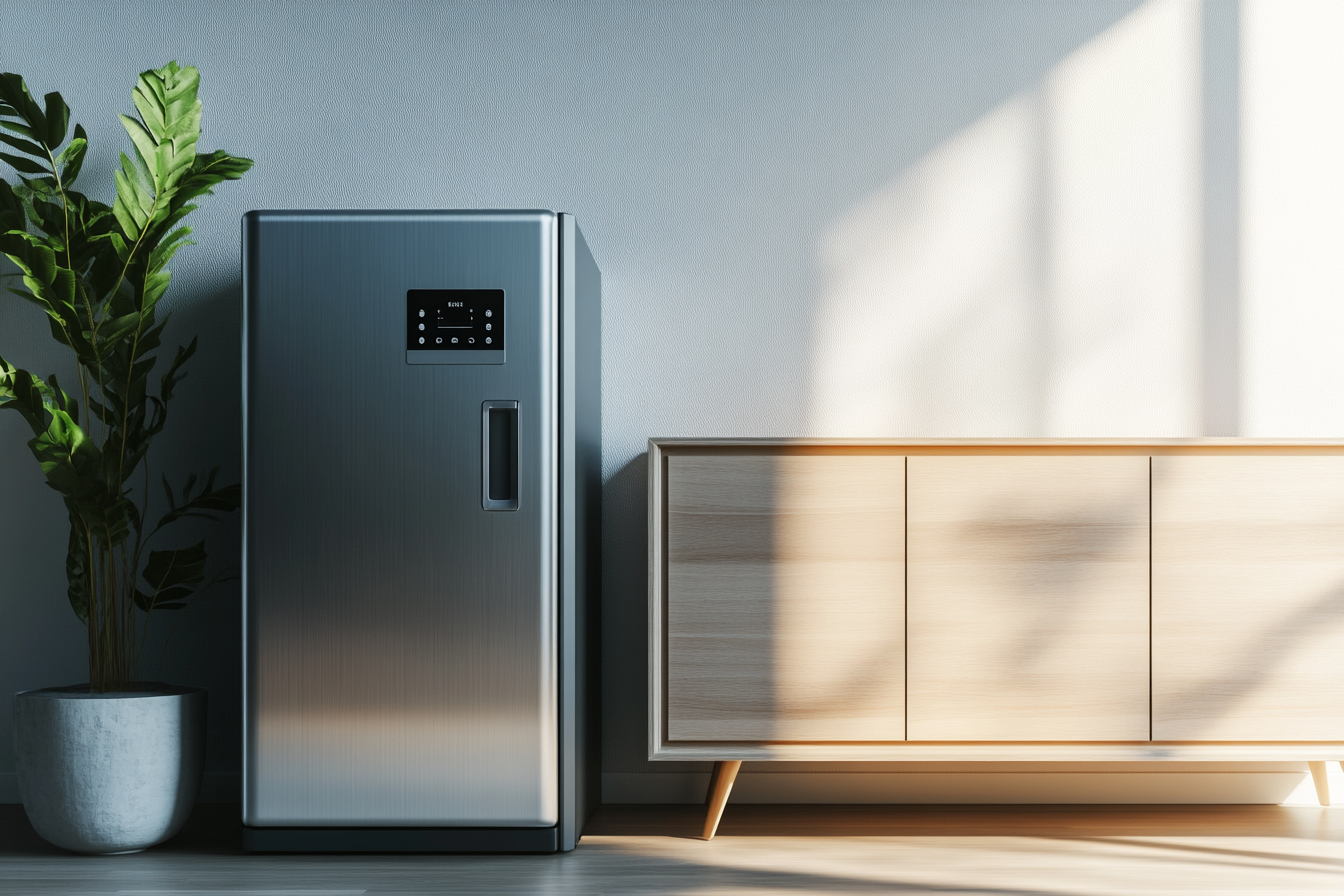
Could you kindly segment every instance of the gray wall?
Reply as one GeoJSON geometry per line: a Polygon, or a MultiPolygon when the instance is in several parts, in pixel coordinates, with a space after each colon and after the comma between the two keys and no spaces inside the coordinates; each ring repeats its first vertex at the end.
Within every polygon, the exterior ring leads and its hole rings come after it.
{"type": "MultiPolygon", "coordinates": [[[[239,215],[254,207],[547,207],[576,213],[604,275],[605,758],[615,797],[679,798],[648,786],[645,756],[645,439],[652,435],[1174,435],[1237,431],[1235,276],[1203,277],[1205,262],[1235,274],[1235,229],[1205,227],[1203,209],[1217,202],[1223,226],[1237,208],[1235,155],[1199,154],[1204,131],[1235,134],[1237,4],[1101,2],[362,2],[10,2],[0,32],[0,67],[23,73],[36,93],[60,89],[91,136],[85,191],[110,197],[112,165],[127,142],[116,121],[138,70],[174,59],[201,68],[206,148],[222,147],[258,162],[242,184],[224,185],[193,219],[198,243],[174,263],[172,337],[202,341],[152,464],[156,474],[221,464],[230,479],[239,475],[239,215]],[[1115,132],[1094,175],[1076,170],[1096,155],[1073,139],[1115,132]]],[[[27,452],[20,419],[0,418],[0,693],[83,679],[82,629],[63,599],[64,515],[27,452]]],[[[211,689],[211,794],[227,796],[239,766],[239,613],[236,587],[185,613],[164,655],[161,678],[211,689]]],[[[13,297],[0,300],[0,354],[39,371],[66,369],[36,312],[13,297]]],[[[201,528],[217,559],[237,561],[237,524],[201,528]]],[[[0,776],[13,769],[7,713],[0,714],[0,776]]]]}

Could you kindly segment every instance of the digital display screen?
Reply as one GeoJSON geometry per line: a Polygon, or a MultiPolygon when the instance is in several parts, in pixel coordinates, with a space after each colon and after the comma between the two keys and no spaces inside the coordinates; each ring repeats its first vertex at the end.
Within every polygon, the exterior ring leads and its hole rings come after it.
{"type": "Polygon", "coordinates": [[[504,290],[462,290],[427,289],[407,291],[407,351],[503,351],[505,338],[504,290]]]}

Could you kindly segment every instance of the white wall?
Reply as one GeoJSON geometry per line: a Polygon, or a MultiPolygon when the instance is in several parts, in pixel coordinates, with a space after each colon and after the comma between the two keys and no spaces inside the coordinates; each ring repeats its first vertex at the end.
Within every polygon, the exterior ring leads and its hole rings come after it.
{"type": "Polygon", "coordinates": [[[1244,432],[1248,435],[1287,435],[1338,437],[1344,430],[1344,366],[1339,359],[1344,328],[1344,121],[1337,98],[1344,87],[1344,4],[1327,0],[1295,0],[1285,3],[1257,2],[1246,5],[1243,20],[1244,111],[1242,195],[1243,285],[1242,348],[1244,356],[1244,432]]]}
{"type": "MultiPolygon", "coordinates": [[[[86,190],[107,196],[129,89],[138,70],[175,58],[201,67],[207,147],[220,146],[258,160],[245,182],[224,186],[195,218],[200,245],[179,255],[169,300],[180,339],[199,331],[203,345],[154,463],[175,471],[218,463],[238,475],[238,215],[253,207],[549,207],[575,212],[604,273],[605,764],[610,799],[694,798],[702,767],[645,762],[644,444],[649,435],[1174,436],[1213,433],[1340,436],[1344,421],[1333,343],[1344,193],[1339,116],[1341,5],[1267,0],[815,2],[61,2],[8,1],[0,28],[0,66],[23,73],[37,92],[61,89],[92,136],[86,190]]],[[[27,453],[20,420],[0,421],[0,692],[80,680],[83,632],[62,598],[63,515],[27,453]]],[[[211,793],[228,796],[239,768],[237,592],[187,613],[166,653],[162,676],[212,689],[211,793]]],[[[888,785],[892,798],[1023,798],[996,770],[938,767],[888,785]]],[[[0,301],[0,355],[42,371],[62,364],[36,314],[13,298],[0,301]]],[[[778,796],[845,799],[854,777],[745,785],[778,796]]],[[[1052,766],[1077,799],[1106,799],[1120,780],[1052,766]]],[[[1280,764],[1233,777],[1252,795],[1286,787],[1297,775],[1280,764]]],[[[237,558],[236,524],[202,529],[220,559],[237,558]]],[[[0,713],[0,799],[12,785],[8,713],[0,713]]],[[[1163,788],[1199,800],[1212,779],[1178,773],[1163,788]]]]}

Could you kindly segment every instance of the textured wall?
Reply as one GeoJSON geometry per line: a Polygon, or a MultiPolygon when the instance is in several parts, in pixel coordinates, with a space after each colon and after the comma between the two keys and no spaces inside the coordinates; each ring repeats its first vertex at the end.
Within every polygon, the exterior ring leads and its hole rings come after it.
{"type": "MultiPolygon", "coordinates": [[[[168,301],[178,339],[199,332],[202,344],[153,464],[169,472],[218,463],[238,476],[239,214],[254,207],[548,207],[576,213],[604,273],[605,767],[621,794],[640,794],[644,762],[644,440],[651,435],[1176,435],[1246,431],[1245,419],[1276,435],[1338,432],[1339,415],[1299,401],[1293,414],[1264,414],[1298,385],[1273,379],[1278,356],[1291,353],[1270,310],[1264,327],[1280,339],[1262,350],[1244,327],[1238,280],[1239,4],[1228,2],[605,2],[7,2],[0,27],[0,67],[24,73],[35,91],[61,90],[91,135],[85,190],[109,196],[116,153],[127,145],[113,112],[130,110],[129,89],[138,70],[173,58],[201,67],[206,148],[223,147],[258,161],[244,183],[224,186],[194,219],[200,245],[179,255],[168,301]],[[1245,409],[1246,381],[1260,404],[1245,409]]],[[[63,513],[27,453],[20,420],[0,418],[0,692],[82,679],[82,630],[62,598],[63,513]]],[[[164,655],[161,677],[211,688],[211,771],[227,779],[238,770],[238,611],[236,589],[186,613],[164,655]]],[[[62,369],[40,318],[15,298],[0,300],[0,353],[37,370],[62,369]]],[[[201,529],[219,558],[237,559],[238,537],[235,523],[201,529]]],[[[7,712],[0,714],[0,776],[12,767],[7,712]]],[[[1293,312],[1308,323],[1324,308],[1326,290],[1293,312]]],[[[1289,77],[1270,92],[1324,89],[1289,77]]],[[[1273,168],[1274,141],[1260,163],[1273,168]]]]}

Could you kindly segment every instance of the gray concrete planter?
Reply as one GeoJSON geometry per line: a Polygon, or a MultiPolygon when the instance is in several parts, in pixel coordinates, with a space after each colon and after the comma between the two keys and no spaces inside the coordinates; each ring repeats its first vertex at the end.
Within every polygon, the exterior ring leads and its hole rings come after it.
{"type": "Polygon", "coordinates": [[[53,844],[76,852],[102,854],[137,852],[172,837],[185,822],[197,798],[202,777],[205,745],[206,691],[154,683],[136,683],[144,690],[90,694],[86,685],[35,690],[14,695],[14,731],[18,788],[27,814],[37,833],[53,844]]]}

